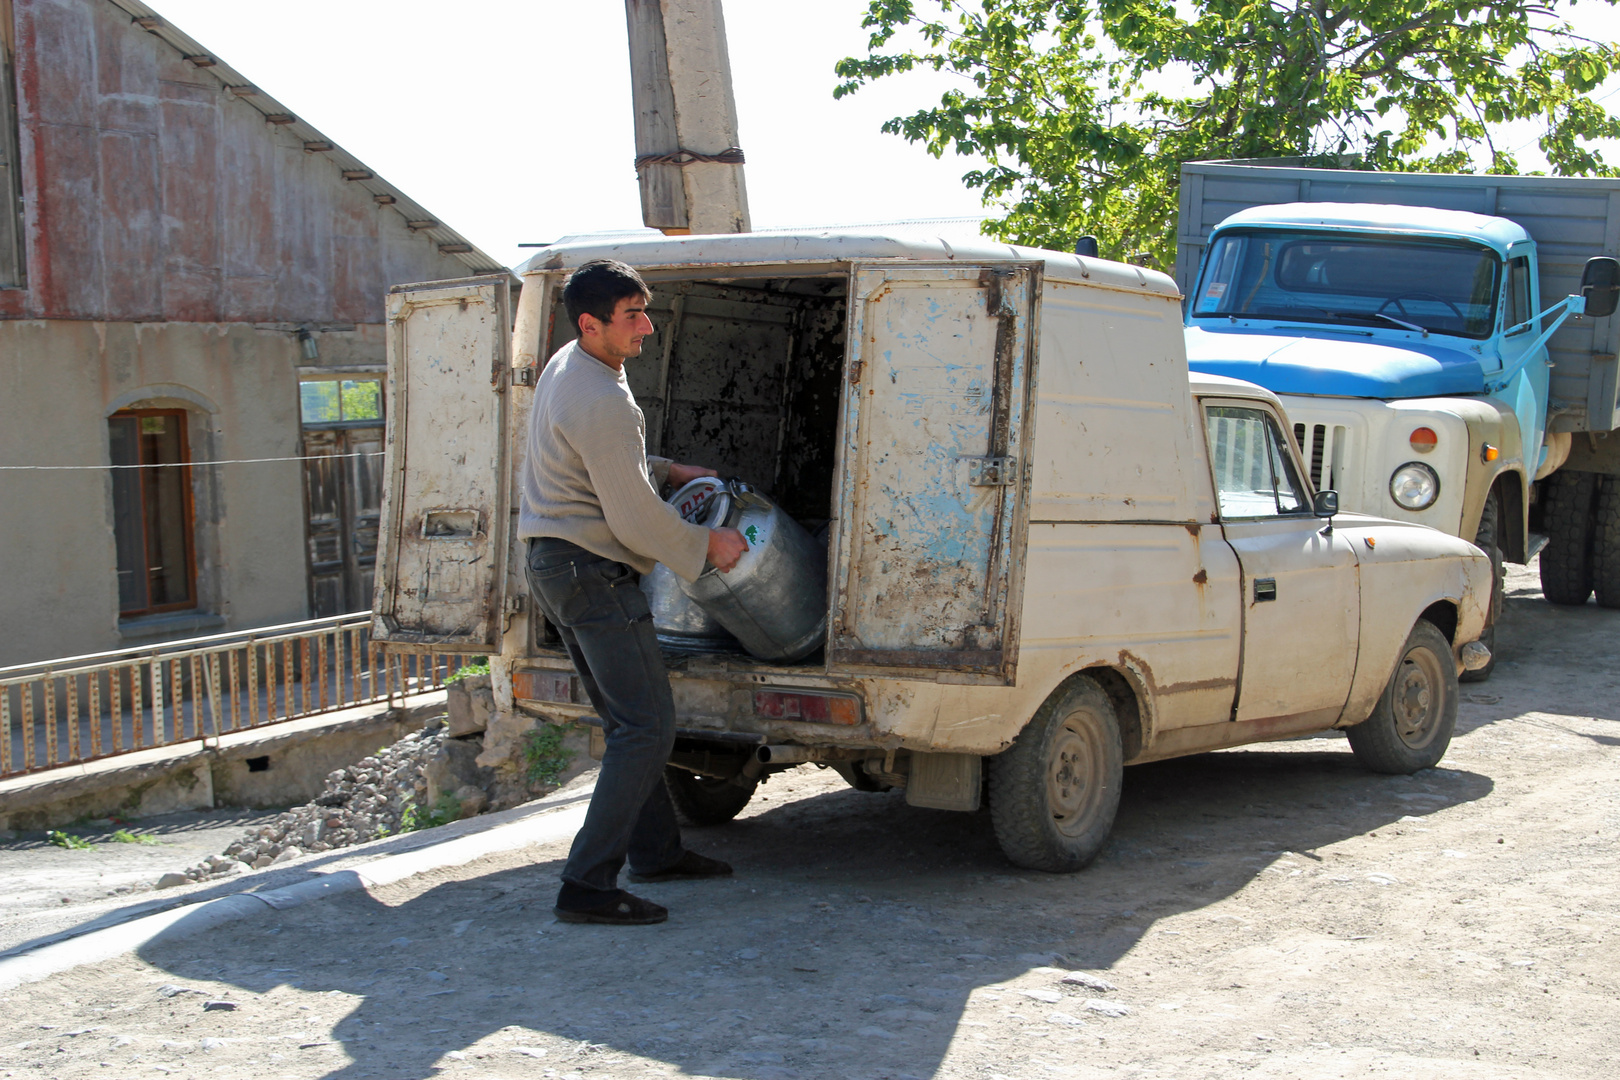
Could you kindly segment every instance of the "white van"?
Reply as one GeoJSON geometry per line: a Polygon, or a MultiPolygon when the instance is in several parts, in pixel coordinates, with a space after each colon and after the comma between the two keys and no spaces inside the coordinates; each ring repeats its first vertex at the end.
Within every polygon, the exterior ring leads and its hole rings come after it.
{"type": "Polygon", "coordinates": [[[524,267],[514,326],[504,277],[398,286],[390,295],[388,468],[373,636],[401,648],[489,655],[498,708],[559,720],[590,719],[591,708],[554,634],[529,604],[514,525],[522,439],[538,367],[572,336],[559,299],[568,271],[593,258],[619,258],[650,283],[655,334],[625,371],[647,419],[648,450],[750,482],[829,544],[826,646],[800,663],[772,665],[729,652],[670,659],[681,732],[666,777],[684,818],[710,824],[736,815],[768,772],[808,760],[830,765],[859,789],[903,788],[914,805],[973,811],[987,792],[999,842],[1014,863],[1044,870],[1076,870],[1097,855],[1113,822],[1124,765],[1342,727],[1370,768],[1409,773],[1440,760],[1456,716],[1458,671],[1489,658],[1480,644],[1491,565],[1473,545],[1428,528],[1332,511],[1336,496],[1312,491],[1276,397],[1252,384],[1187,373],[1178,292],[1169,277],[1129,265],[1003,245],[825,233],[661,238],[545,248],[524,267]]]}

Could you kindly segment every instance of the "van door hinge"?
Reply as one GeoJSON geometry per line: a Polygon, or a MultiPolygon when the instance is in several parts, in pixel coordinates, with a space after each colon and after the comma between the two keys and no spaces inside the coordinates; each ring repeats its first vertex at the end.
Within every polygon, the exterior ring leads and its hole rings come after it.
{"type": "Polygon", "coordinates": [[[1012,456],[969,458],[969,486],[1008,486],[1016,483],[1018,477],[1017,458],[1012,456]]]}

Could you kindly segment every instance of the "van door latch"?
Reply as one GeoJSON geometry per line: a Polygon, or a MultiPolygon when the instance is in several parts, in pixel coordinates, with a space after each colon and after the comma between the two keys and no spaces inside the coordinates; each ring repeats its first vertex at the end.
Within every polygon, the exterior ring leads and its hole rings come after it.
{"type": "Polygon", "coordinates": [[[1015,456],[969,458],[969,486],[995,487],[1013,485],[1017,479],[1017,460],[1015,456]]]}

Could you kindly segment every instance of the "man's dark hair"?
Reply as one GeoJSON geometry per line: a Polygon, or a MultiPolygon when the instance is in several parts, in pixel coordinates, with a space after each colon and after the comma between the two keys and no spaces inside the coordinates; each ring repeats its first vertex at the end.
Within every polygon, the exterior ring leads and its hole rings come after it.
{"type": "Polygon", "coordinates": [[[604,323],[610,322],[619,302],[626,298],[650,299],[650,291],[644,281],[632,267],[615,260],[595,260],[582,265],[570,275],[564,287],[563,298],[568,318],[575,331],[579,333],[579,316],[587,312],[604,323]]]}

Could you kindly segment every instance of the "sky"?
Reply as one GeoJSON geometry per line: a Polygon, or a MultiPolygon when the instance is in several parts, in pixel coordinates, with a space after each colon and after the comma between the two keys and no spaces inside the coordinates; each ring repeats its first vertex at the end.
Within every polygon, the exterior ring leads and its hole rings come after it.
{"type": "MultiPolygon", "coordinates": [[[[249,4],[234,0],[151,0],[164,17],[492,256],[514,266],[529,254],[517,246],[576,233],[641,227],[623,0],[388,0],[279,0],[249,4]]],[[[751,215],[755,228],[983,216],[981,198],[960,181],[975,162],[952,154],[935,160],[920,147],[879,131],[885,119],[934,103],[953,77],[918,72],[882,81],[838,102],[832,99],[837,59],[864,54],[867,33],[859,25],[868,0],[723,0],[751,215]]],[[[1577,27],[1604,40],[1620,39],[1620,13],[1590,0],[1574,8],[1577,27]]],[[[1509,134],[1525,168],[1537,168],[1533,127],[1509,134]]],[[[1620,79],[1597,93],[1614,110],[1620,79]]]]}

